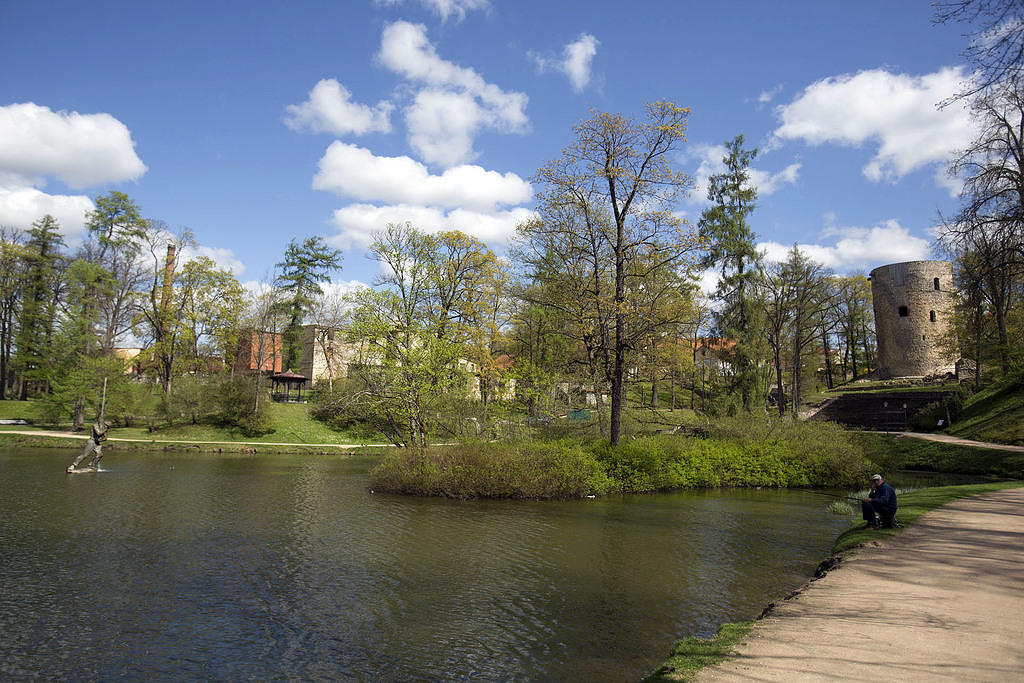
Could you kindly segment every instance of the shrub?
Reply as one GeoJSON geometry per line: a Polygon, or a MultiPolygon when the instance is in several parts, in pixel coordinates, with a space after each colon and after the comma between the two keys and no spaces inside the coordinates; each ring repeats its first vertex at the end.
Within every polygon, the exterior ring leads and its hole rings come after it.
{"type": "Polygon", "coordinates": [[[385,491],[464,498],[487,497],[536,498],[563,498],[610,492],[636,493],[686,488],[737,486],[797,487],[802,486],[843,486],[859,484],[870,468],[862,448],[848,434],[833,424],[787,422],[755,428],[747,438],[718,436],[704,439],[680,435],[659,435],[626,440],[616,448],[598,440],[585,445],[570,439],[543,442],[481,443],[431,448],[424,452],[405,450],[387,456],[371,474],[372,486],[385,491]]]}
{"type": "Polygon", "coordinates": [[[570,440],[544,443],[509,445],[477,442],[455,446],[437,446],[421,451],[414,449],[400,449],[386,455],[370,475],[371,486],[382,491],[460,498],[574,498],[607,492],[611,487],[603,468],[585,449],[570,440]]]}
{"type": "Polygon", "coordinates": [[[252,377],[237,376],[223,380],[216,390],[217,406],[217,422],[223,426],[236,427],[246,436],[259,436],[273,431],[266,410],[266,404],[269,399],[264,388],[257,386],[252,377]],[[256,392],[260,392],[259,401],[256,401],[256,392]]]}

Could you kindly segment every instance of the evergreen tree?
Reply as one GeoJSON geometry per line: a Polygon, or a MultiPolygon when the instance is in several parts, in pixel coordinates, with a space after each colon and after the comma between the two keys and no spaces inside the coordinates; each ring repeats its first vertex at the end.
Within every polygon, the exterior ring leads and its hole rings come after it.
{"type": "Polygon", "coordinates": [[[285,294],[288,322],[283,335],[284,368],[297,370],[301,361],[301,327],[305,316],[311,308],[316,298],[322,294],[321,283],[330,281],[330,273],[341,268],[341,254],[338,250],[330,248],[320,236],[308,237],[300,244],[293,239],[289,244],[283,261],[276,265],[282,269],[275,283],[285,294]]]}
{"type": "Polygon", "coordinates": [[[52,368],[54,339],[57,313],[57,289],[58,269],[63,242],[56,219],[48,214],[32,225],[28,232],[28,240],[25,246],[25,272],[21,311],[16,342],[17,347],[16,368],[21,377],[20,399],[24,400],[29,396],[30,390],[47,391],[52,368]]]}
{"type": "Polygon", "coordinates": [[[722,303],[715,319],[718,335],[733,344],[734,373],[732,390],[740,394],[743,408],[749,412],[758,398],[759,388],[757,364],[760,359],[761,332],[754,298],[760,257],[755,246],[755,235],[747,221],[756,206],[757,190],[750,185],[748,169],[758,150],[743,150],[744,137],[739,135],[727,144],[727,154],[723,159],[726,170],[709,178],[708,198],[714,204],[704,211],[699,222],[700,235],[708,243],[708,252],[703,261],[704,267],[718,269],[719,281],[715,297],[722,303]]]}

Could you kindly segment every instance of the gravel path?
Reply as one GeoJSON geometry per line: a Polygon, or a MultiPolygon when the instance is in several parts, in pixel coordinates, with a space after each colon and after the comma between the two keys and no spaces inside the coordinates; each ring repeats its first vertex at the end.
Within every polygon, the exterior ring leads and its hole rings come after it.
{"type": "Polygon", "coordinates": [[[961,499],[925,515],[899,535],[862,549],[825,577],[812,583],[794,599],[781,602],[769,616],[758,622],[734,658],[702,672],[698,681],[806,681],[841,680],[950,681],[1024,681],[1024,487],[961,499]]]}

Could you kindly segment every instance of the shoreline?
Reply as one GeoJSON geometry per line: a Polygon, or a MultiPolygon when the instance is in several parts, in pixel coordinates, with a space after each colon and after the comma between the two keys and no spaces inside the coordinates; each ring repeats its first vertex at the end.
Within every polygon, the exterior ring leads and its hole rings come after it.
{"type": "MultiPolygon", "coordinates": [[[[214,441],[162,439],[133,439],[118,437],[109,437],[103,444],[111,446],[110,451],[133,450],[188,451],[210,453],[266,453],[323,455],[336,453],[349,454],[362,449],[394,448],[394,444],[370,443],[347,444],[238,441],[214,441]]],[[[82,443],[89,438],[87,434],[33,430],[0,429],[0,445],[29,448],[58,448],[63,449],[80,448],[82,443]]]]}

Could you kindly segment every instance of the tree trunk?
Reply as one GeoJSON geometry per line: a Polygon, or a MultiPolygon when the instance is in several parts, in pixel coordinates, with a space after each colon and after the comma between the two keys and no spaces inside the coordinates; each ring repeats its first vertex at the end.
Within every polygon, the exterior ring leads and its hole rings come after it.
{"type": "Polygon", "coordinates": [[[774,361],[776,378],[777,400],[777,406],[780,417],[785,414],[785,401],[783,381],[783,375],[781,363],[781,352],[777,344],[774,350],[774,361]]]}
{"type": "Polygon", "coordinates": [[[828,335],[823,325],[821,329],[822,333],[823,348],[825,359],[826,377],[828,389],[833,389],[832,366],[828,335]]]}

